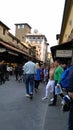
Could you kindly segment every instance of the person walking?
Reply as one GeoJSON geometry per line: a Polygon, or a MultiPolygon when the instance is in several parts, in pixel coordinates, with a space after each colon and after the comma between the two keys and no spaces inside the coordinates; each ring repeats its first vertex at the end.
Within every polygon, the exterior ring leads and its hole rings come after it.
{"type": "MultiPolygon", "coordinates": [[[[53,96],[54,99],[51,105],[50,103],[49,106],[55,106],[57,101],[57,95],[55,93],[55,86],[59,87],[60,85],[60,81],[61,75],[63,71],[63,67],[62,69],[60,61],[59,59],[56,59],[54,63],[55,63],[56,68],[54,72],[54,79],[55,83],[54,87],[53,96]]],[[[63,93],[59,94],[61,97],[62,99],[64,95],[63,94],[63,93]]]]}
{"type": "Polygon", "coordinates": [[[15,76],[17,82],[18,80],[18,63],[15,68],[15,76]]]}
{"type": "Polygon", "coordinates": [[[39,64],[40,63],[36,63],[36,72],[34,82],[35,80],[35,93],[37,93],[38,89],[41,79],[41,75],[39,74],[41,74],[41,70],[39,64]]]}
{"type": "Polygon", "coordinates": [[[2,61],[0,65],[0,84],[1,84],[5,83],[5,79],[6,71],[6,66],[5,61],[2,61]]]}
{"type": "Polygon", "coordinates": [[[43,100],[48,99],[48,94],[50,90],[50,93],[53,93],[54,85],[55,83],[54,78],[54,74],[55,68],[54,63],[52,63],[50,64],[49,75],[49,80],[46,86],[45,98],[44,96],[42,99],[43,100]]]}
{"type": "Polygon", "coordinates": [[[21,80],[22,82],[23,71],[22,64],[19,64],[18,67],[18,78],[19,84],[21,80]]]}
{"type": "Polygon", "coordinates": [[[30,58],[29,56],[29,61],[26,62],[23,67],[24,72],[25,76],[25,80],[26,92],[26,96],[31,98],[30,99],[34,98],[33,97],[34,83],[34,76],[36,71],[35,64],[32,60],[31,56],[30,58]]]}
{"type": "Polygon", "coordinates": [[[49,71],[48,66],[44,65],[44,71],[43,69],[44,75],[44,83],[47,84],[48,80],[48,73],[49,71]]]}
{"type": "Polygon", "coordinates": [[[44,80],[44,65],[41,65],[40,67],[41,71],[40,75],[41,77],[41,81],[43,84],[44,80]]]}

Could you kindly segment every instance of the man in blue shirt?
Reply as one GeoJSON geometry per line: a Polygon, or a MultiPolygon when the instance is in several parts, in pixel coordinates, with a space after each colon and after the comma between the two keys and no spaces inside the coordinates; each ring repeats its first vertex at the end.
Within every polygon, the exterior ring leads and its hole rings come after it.
{"type": "Polygon", "coordinates": [[[68,94],[71,99],[70,108],[69,115],[68,126],[68,130],[73,130],[73,68],[72,68],[68,75],[69,76],[69,80],[68,81],[69,87],[67,88],[68,94]]]}
{"type": "Polygon", "coordinates": [[[26,91],[26,95],[28,98],[29,96],[31,100],[33,97],[34,81],[34,75],[36,71],[35,67],[35,63],[33,62],[31,57],[29,57],[29,61],[25,63],[23,67],[25,76],[25,81],[26,91]]]}

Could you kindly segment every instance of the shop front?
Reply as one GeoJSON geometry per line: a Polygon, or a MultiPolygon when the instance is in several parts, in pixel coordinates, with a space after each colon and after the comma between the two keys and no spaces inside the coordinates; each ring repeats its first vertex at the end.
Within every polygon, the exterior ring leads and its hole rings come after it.
{"type": "Polygon", "coordinates": [[[8,63],[23,63],[25,60],[25,63],[30,55],[26,54],[27,53],[20,50],[19,49],[12,46],[6,43],[2,42],[0,42],[0,62],[3,60],[8,63]]]}
{"type": "Polygon", "coordinates": [[[69,41],[71,42],[63,43],[64,44],[54,46],[50,48],[51,50],[52,55],[53,59],[53,60],[58,59],[62,60],[60,61],[69,65],[73,63],[73,41],[69,41]]]}

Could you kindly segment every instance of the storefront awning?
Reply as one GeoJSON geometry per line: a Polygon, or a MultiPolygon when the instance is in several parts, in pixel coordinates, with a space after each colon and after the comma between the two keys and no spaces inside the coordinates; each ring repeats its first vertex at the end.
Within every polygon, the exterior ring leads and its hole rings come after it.
{"type": "Polygon", "coordinates": [[[31,56],[25,52],[22,51],[10,45],[9,45],[6,43],[0,41],[0,44],[4,45],[3,46],[16,52],[18,52],[27,56],[31,56]]]}

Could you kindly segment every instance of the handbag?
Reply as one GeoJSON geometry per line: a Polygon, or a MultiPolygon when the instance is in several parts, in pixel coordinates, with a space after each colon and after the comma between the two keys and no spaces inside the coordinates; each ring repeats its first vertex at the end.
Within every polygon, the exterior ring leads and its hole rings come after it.
{"type": "Polygon", "coordinates": [[[57,95],[63,93],[61,86],[58,84],[55,86],[55,95],[57,95]]]}

